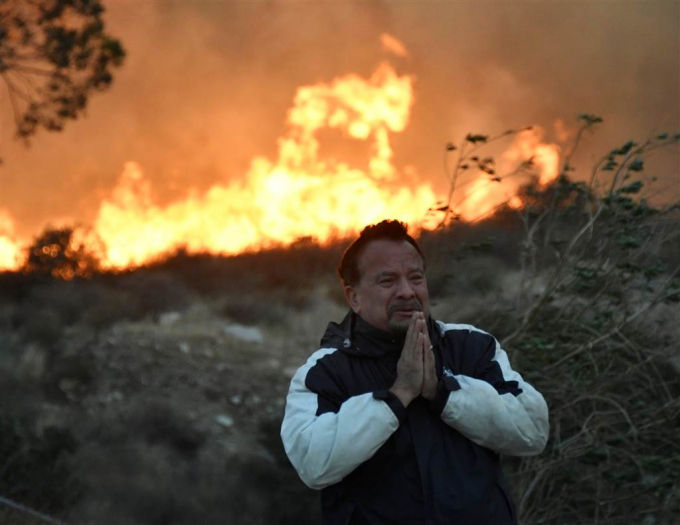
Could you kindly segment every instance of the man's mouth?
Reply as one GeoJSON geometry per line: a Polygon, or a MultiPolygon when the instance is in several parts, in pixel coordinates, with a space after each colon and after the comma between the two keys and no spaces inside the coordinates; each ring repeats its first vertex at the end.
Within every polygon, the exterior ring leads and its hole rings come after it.
{"type": "Polygon", "coordinates": [[[423,310],[421,303],[418,301],[412,301],[407,303],[394,303],[388,307],[388,314],[390,317],[394,315],[405,316],[409,317],[415,312],[419,312],[423,310]]]}

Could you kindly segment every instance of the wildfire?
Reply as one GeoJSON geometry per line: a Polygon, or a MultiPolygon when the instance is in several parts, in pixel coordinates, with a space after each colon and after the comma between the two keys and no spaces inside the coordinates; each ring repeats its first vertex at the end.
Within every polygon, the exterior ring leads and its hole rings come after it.
{"type": "Polygon", "coordinates": [[[101,204],[93,229],[105,245],[105,265],[114,269],[140,264],[180,246],[191,252],[229,254],[280,244],[288,244],[303,236],[310,236],[320,242],[358,230],[364,225],[388,216],[413,224],[420,221],[436,196],[428,183],[410,189],[401,186],[392,159],[390,133],[402,131],[407,125],[413,98],[412,77],[398,75],[390,65],[382,63],[368,80],[350,74],[328,83],[299,87],[287,118],[288,132],[278,141],[278,157],[274,162],[260,156],[253,160],[244,184],[213,185],[204,195],[191,195],[181,201],[162,207],[153,204],[151,189],[139,166],[131,162],[127,164],[111,197],[101,204]],[[324,128],[336,129],[355,139],[369,141],[371,148],[367,166],[363,169],[352,167],[338,159],[320,157],[317,133],[324,128]]]}
{"type": "MultiPolygon", "coordinates": [[[[394,163],[390,137],[407,127],[414,99],[413,76],[398,74],[387,62],[380,64],[368,79],[351,73],[328,82],[299,87],[287,115],[285,134],[279,139],[276,159],[255,157],[243,181],[214,185],[202,194],[191,192],[181,200],[162,206],[154,202],[153,188],[138,164],[128,161],[111,195],[101,202],[92,229],[91,245],[96,246],[103,268],[118,269],[139,265],[182,247],[190,253],[234,254],[249,250],[289,244],[302,237],[311,237],[322,244],[336,236],[354,233],[367,224],[390,216],[417,227],[426,227],[427,210],[438,200],[429,182],[407,185],[394,163]],[[351,165],[345,160],[321,153],[320,134],[321,130],[332,130],[350,140],[364,141],[369,147],[368,157],[362,166],[351,165]]],[[[456,194],[456,211],[463,220],[474,220],[501,202],[522,205],[516,198],[512,200],[521,181],[496,183],[479,176],[456,194]]],[[[540,133],[523,131],[500,161],[505,166],[530,157],[541,174],[542,184],[556,177],[558,154],[557,146],[540,143],[540,133]]],[[[21,266],[17,244],[11,240],[12,221],[8,214],[0,214],[0,268],[14,269],[21,266]]],[[[388,35],[382,35],[382,45],[394,54],[406,57],[407,51],[398,40],[388,35]]]]}
{"type": "Polygon", "coordinates": [[[12,240],[14,229],[14,222],[11,216],[7,211],[0,208],[0,271],[4,268],[11,269],[18,268],[21,264],[21,251],[18,245],[12,240]]]}
{"type": "Polygon", "coordinates": [[[544,186],[556,179],[558,172],[560,150],[558,145],[542,142],[544,131],[538,126],[519,132],[510,147],[502,153],[496,170],[497,176],[490,176],[484,173],[473,173],[473,178],[456,190],[458,194],[454,208],[455,215],[466,221],[476,221],[494,211],[500,205],[504,204],[512,208],[521,208],[522,200],[516,195],[521,185],[526,183],[525,173],[516,168],[523,165],[531,168],[532,173],[537,174],[539,186],[544,186]]]}

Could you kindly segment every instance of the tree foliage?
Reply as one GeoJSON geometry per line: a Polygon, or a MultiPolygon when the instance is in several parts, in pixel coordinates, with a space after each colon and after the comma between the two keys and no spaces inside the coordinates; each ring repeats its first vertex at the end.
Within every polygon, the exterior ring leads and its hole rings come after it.
{"type": "Polygon", "coordinates": [[[78,238],[80,231],[69,228],[48,228],[38,236],[28,248],[27,258],[24,268],[25,273],[55,277],[68,280],[77,277],[89,277],[99,269],[99,257],[78,238]]]}
{"type": "Polygon", "coordinates": [[[102,0],[5,0],[0,3],[0,75],[5,84],[13,113],[18,137],[27,139],[36,133],[39,128],[55,131],[61,130],[67,120],[75,118],[81,114],[91,93],[108,88],[112,81],[112,69],[121,64],[125,54],[120,42],[106,33],[102,17],[103,11],[102,0]]]}

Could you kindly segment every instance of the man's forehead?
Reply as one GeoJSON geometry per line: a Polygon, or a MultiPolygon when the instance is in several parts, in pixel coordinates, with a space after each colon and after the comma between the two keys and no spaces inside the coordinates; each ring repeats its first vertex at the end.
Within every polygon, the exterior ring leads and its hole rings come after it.
{"type": "Polygon", "coordinates": [[[360,273],[369,272],[381,272],[404,267],[408,269],[423,269],[424,263],[422,258],[414,246],[407,241],[396,241],[379,239],[372,241],[366,245],[359,258],[358,263],[360,273]]]}

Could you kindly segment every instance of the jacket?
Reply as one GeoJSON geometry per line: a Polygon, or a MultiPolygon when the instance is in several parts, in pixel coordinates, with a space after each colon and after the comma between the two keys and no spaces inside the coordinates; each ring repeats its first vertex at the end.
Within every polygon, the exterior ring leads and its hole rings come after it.
{"type": "Polygon", "coordinates": [[[322,512],[326,524],[370,523],[447,524],[516,523],[514,508],[500,469],[499,454],[530,455],[542,452],[548,437],[548,410],[544,397],[511,368],[506,354],[494,337],[470,325],[448,324],[428,319],[428,327],[439,383],[434,401],[418,397],[405,407],[389,390],[396,377],[396,367],[404,340],[373,327],[351,311],[340,324],[330,323],[322,339],[321,346],[292,377],[280,434],[287,454],[305,485],[322,491],[322,512]]]}

